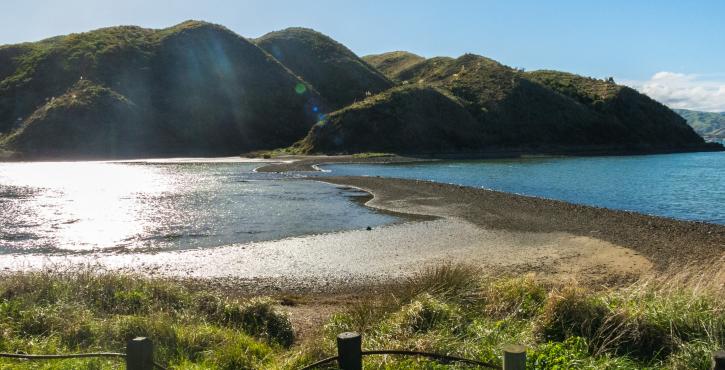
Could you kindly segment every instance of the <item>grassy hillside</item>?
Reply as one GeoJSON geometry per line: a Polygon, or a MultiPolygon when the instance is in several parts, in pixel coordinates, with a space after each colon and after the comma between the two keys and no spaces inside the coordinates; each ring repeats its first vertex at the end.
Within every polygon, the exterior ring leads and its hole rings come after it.
{"type": "Polygon", "coordinates": [[[477,123],[458,101],[447,96],[436,88],[411,86],[394,88],[333,113],[314,126],[306,138],[296,145],[296,149],[303,152],[310,150],[328,152],[430,152],[434,153],[473,150],[481,140],[477,123]]]}
{"type": "Polygon", "coordinates": [[[328,103],[331,110],[339,109],[356,101],[364,99],[367,93],[374,94],[390,88],[393,84],[382,74],[357,56],[343,45],[320,33],[310,29],[300,28],[289,28],[284,30],[269,33],[253,41],[273,56],[296,74],[317,88],[328,103]]]}
{"type": "Polygon", "coordinates": [[[94,156],[101,155],[110,157],[131,155],[135,150],[143,150],[148,136],[142,124],[141,113],[136,105],[121,95],[107,88],[96,85],[87,80],[81,80],[62,95],[53,99],[31,114],[18,129],[6,139],[9,146],[27,155],[55,157],[71,153],[81,156],[94,156]]]}
{"type": "MultiPolygon", "coordinates": [[[[482,56],[467,54],[456,59],[441,57],[420,61],[400,70],[391,76],[406,86],[434,87],[454,97],[476,121],[477,125],[467,125],[466,132],[457,132],[455,136],[467,138],[466,147],[485,152],[505,150],[543,152],[582,151],[643,151],[694,148],[704,146],[704,141],[678,116],[664,106],[631,89],[611,83],[559,72],[523,73],[482,56]]],[[[359,109],[331,114],[328,119],[334,127],[359,126],[361,122],[374,122],[379,119],[374,113],[383,110],[393,115],[413,110],[424,111],[426,102],[421,99],[407,99],[404,108],[396,109],[390,95],[383,94],[366,102],[367,106],[377,104],[378,108],[359,109]]],[[[321,130],[319,123],[305,140],[307,151],[331,152],[331,147],[326,145],[316,146],[311,144],[331,142],[336,138],[315,138],[322,135],[334,135],[346,129],[321,130]]],[[[337,151],[346,152],[385,150],[368,135],[357,144],[352,136],[337,151]]],[[[400,123],[409,120],[408,116],[400,115],[394,119],[400,123]]],[[[404,137],[400,137],[399,146],[405,146],[404,137]]],[[[389,136],[378,140],[386,142],[390,140],[389,136]]],[[[390,142],[385,147],[395,147],[390,142]]],[[[430,146],[419,150],[427,151],[430,146]]]]}
{"type": "Polygon", "coordinates": [[[426,59],[415,54],[403,51],[395,51],[381,54],[364,56],[362,59],[381,72],[389,78],[393,80],[398,80],[398,75],[401,71],[409,68],[425,60],[426,59]]]}
{"type": "Polygon", "coordinates": [[[680,116],[662,104],[628,87],[615,84],[613,81],[607,81],[584,77],[564,72],[548,71],[535,71],[526,73],[526,77],[538,82],[589,107],[604,116],[614,125],[622,127],[633,135],[633,139],[643,143],[662,146],[670,144],[676,146],[702,143],[702,139],[686,123],[680,116]]]}
{"type": "Polygon", "coordinates": [[[725,112],[716,113],[712,112],[703,112],[680,109],[675,109],[674,111],[686,119],[689,125],[699,134],[706,138],[719,139],[725,139],[725,112]]]}
{"type": "Polygon", "coordinates": [[[76,150],[74,144],[85,136],[95,142],[118,142],[118,146],[130,155],[175,153],[192,154],[234,154],[246,150],[284,146],[300,138],[317,119],[311,103],[320,99],[315,89],[299,79],[258,47],[223,27],[202,22],[189,21],[167,29],[153,30],[134,27],[116,27],[58,37],[35,43],[0,47],[0,58],[0,134],[9,149],[39,156],[116,155],[115,149],[103,150],[103,145],[82,147],[76,150]],[[81,87],[84,107],[69,103],[79,88],[78,81],[92,81],[94,86],[128,105],[129,109],[112,109],[105,118],[109,100],[87,95],[81,87]],[[146,138],[140,142],[124,142],[115,135],[131,126],[146,138]],[[304,86],[304,92],[296,92],[297,86],[304,86]]]}
{"type": "Polygon", "coordinates": [[[310,29],[292,28],[267,34],[251,42],[223,27],[203,22],[189,21],[160,31],[129,26],[115,27],[47,39],[39,42],[0,46],[0,155],[30,158],[87,157],[108,158],[159,155],[227,155],[285,147],[304,138],[296,147],[307,152],[364,152],[373,151],[410,152],[453,151],[478,152],[499,151],[562,152],[658,151],[712,149],[676,113],[634,90],[605,81],[554,71],[521,72],[482,56],[467,54],[458,58],[439,57],[426,59],[403,51],[367,56],[368,63],[334,40],[310,29]],[[397,84],[412,89],[391,89],[397,84]]]}
{"type": "MultiPolygon", "coordinates": [[[[97,351],[122,351],[127,339],[146,335],[155,342],[155,361],[176,370],[208,369],[297,369],[323,358],[336,355],[335,336],[344,331],[362,332],[364,349],[394,349],[436,352],[500,364],[501,348],[508,343],[521,343],[527,347],[527,369],[710,369],[710,355],[725,345],[725,302],[723,288],[701,271],[689,276],[681,272],[674,277],[643,280],[627,287],[594,290],[574,284],[552,285],[526,277],[487,277],[471,267],[445,265],[420,272],[415,276],[385,289],[385,293],[373,295],[333,308],[336,313],[318,330],[299,341],[282,304],[299,305],[303,312],[314,298],[265,297],[233,298],[221,292],[196,292],[176,282],[112,274],[46,272],[3,275],[0,288],[0,352],[40,354],[97,351]]],[[[24,361],[0,359],[0,368],[64,370],[119,369],[119,360],[91,359],[53,361],[24,361]]],[[[364,361],[368,369],[469,369],[464,365],[436,363],[425,359],[396,356],[367,356],[364,361]]]]}

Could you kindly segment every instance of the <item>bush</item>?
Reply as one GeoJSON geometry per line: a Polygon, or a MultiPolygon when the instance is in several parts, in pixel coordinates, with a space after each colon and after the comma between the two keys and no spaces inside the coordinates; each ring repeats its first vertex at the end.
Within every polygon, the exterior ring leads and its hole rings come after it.
{"type": "Polygon", "coordinates": [[[273,307],[274,301],[268,298],[255,298],[245,302],[227,301],[204,294],[197,303],[197,309],[206,314],[208,318],[229,327],[238,328],[253,336],[287,347],[294,343],[294,332],[290,321],[287,316],[276,311],[273,307]]]}
{"type": "Polygon", "coordinates": [[[539,322],[538,331],[546,340],[563,341],[567,338],[573,336],[588,338],[592,338],[604,324],[605,318],[609,312],[609,308],[601,301],[578,288],[566,288],[559,292],[551,292],[543,308],[543,312],[539,322]]]}
{"type": "Polygon", "coordinates": [[[594,355],[609,353],[617,355],[625,355],[647,361],[663,359],[678,350],[678,344],[691,341],[722,342],[725,324],[725,318],[721,301],[717,301],[717,293],[707,292],[694,293],[681,286],[671,290],[663,290],[655,286],[643,286],[643,282],[629,288],[597,294],[570,287],[558,292],[552,293],[544,306],[537,330],[547,340],[562,341],[573,336],[586,338],[594,355]]]}
{"type": "Polygon", "coordinates": [[[209,355],[206,363],[211,367],[221,370],[252,370],[264,368],[263,364],[267,363],[272,350],[268,347],[251,339],[240,336],[227,341],[220,346],[213,349],[209,355]]]}
{"type": "Polygon", "coordinates": [[[582,366],[589,356],[587,341],[583,338],[574,336],[568,338],[562,342],[548,342],[529,352],[527,358],[527,367],[538,369],[553,369],[578,368],[582,366]]]}
{"type": "Polygon", "coordinates": [[[542,284],[537,282],[530,275],[525,277],[506,279],[501,279],[489,282],[483,290],[484,309],[486,313],[494,317],[514,316],[524,318],[531,318],[539,314],[546,299],[548,291],[542,284]]]}
{"type": "Polygon", "coordinates": [[[461,301],[471,301],[477,298],[480,279],[480,272],[475,268],[469,265],[461,264],[444,264],[426,269],[407,280],[403,287],[403,298],[411,299],[422,293],[426,293],[434,296],[461,301]]]}
{"type": "Polygon", "coordinates": [[[459,329],[463,323],[458,307],[454,305],[446,303],[435,298],[429,294],[423,293],[412,302],[402,307],[400,311],[396,314],[393,320],[402,330],[413,332],[425,332],[444,325],[455,331],[459,329]]]}

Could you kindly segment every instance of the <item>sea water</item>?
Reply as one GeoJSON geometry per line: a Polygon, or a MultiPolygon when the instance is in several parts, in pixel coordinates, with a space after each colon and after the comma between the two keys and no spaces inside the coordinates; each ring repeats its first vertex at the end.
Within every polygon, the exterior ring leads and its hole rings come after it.
{"type": "Polygon", "coordinates": [[[30,162],[26,163],[0,163],[0,253],[82,253],[88,251],[151,251],[202,248],[344,230],[359,229],[394,222],[394,217],[374,212],[354,201],[354,197],[368,194],[315,181],[280,175],[253,172],[258,163],[168,162],[161,163],[69,162],[30,162]]]}
{"type": "Polygon", "coordinates": [[[658,155],[591,157],[560,157],[490,160],[448,161],[406,164],[377,165],[365,164],[327,165],[322,167],[334,175],[377,176],[426,180],[470,186],[526,195],[561,200],[574,203],[631,211],[680,219],[725,224],[725,153],[721,152],[658,155]]]}

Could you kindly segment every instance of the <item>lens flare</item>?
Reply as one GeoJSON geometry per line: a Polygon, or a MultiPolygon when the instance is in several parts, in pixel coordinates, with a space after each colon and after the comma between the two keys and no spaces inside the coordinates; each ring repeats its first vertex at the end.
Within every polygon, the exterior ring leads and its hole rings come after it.
{"type": "Polygon", "coordinates": [[[305,93],[306,89],[306,87],[305,85],[301,83],[297,83],[295,87],[295,90],[297,94],[301,94],[305,93]]]}

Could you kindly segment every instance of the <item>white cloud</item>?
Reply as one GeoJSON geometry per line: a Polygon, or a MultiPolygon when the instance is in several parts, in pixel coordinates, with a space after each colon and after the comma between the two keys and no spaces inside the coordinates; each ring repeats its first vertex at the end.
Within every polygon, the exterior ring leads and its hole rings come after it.
{"type": "Polygon", "coordinates": [[[647,81],[623,81],[623,83],[632,87],[672,108],[681,108],[701,111],[720,112],[725,111],[725,78],[720,75],[707,75],[687,74],[664,71],[655,74],[647,81]]]}

